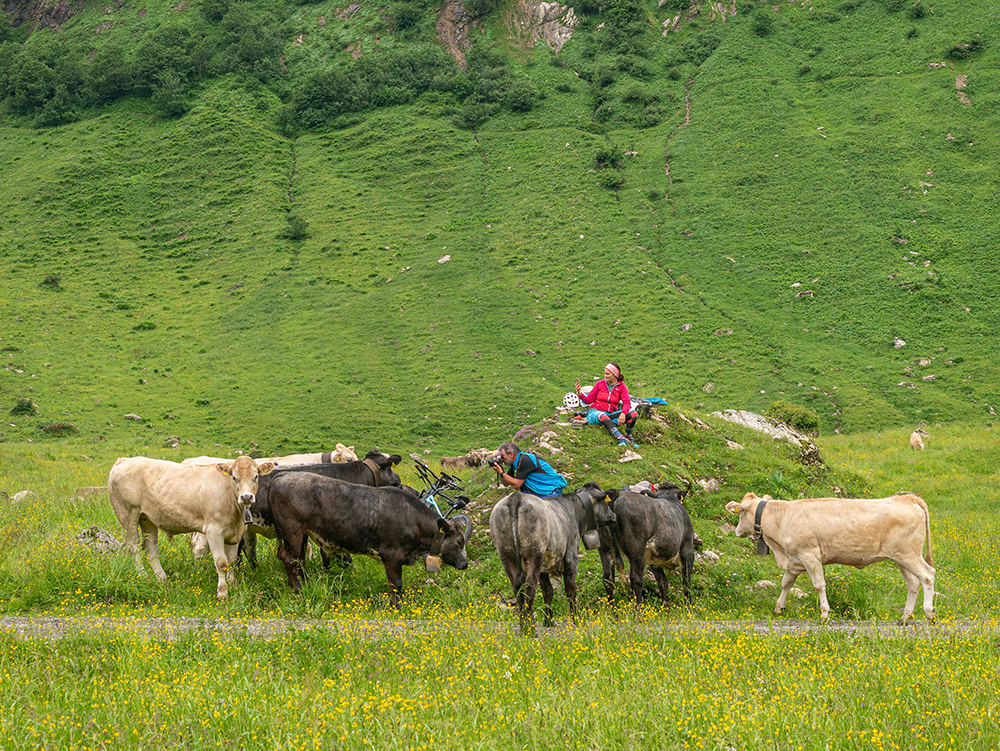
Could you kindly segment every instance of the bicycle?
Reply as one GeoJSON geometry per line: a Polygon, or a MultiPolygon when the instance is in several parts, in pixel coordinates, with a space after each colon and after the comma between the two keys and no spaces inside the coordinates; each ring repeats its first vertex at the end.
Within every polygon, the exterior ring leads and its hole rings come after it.
{"type": "Polygon", "coordinates": [[[467,515],[455,512],[463,510],[471,501],[467,496],[460,494],[453,497],[445,491],[460,491],[464,489],[459,483],[459,479],[443,472],[439,476],[426,465],[414,459],[417,472],[428,487],[418,495],[418,499],[434,509],[443,518],[447,520],[455,519],[463,521],[465,528],[465,539],[467,543],[471,537],[473,530],[471,518],[467,515]],[[449,508],[443,513],[437,499],[443,499],[449,508]]]}

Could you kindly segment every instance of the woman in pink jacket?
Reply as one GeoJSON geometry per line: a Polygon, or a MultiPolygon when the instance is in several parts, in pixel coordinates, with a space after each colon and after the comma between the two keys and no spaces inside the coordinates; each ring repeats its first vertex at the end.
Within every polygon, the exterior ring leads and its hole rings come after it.
{"type": "Polygon", "coordinates": [[[603,425],[612,436],[618,440],[618,446],[633,444],[632,431],[638,416],[637,412],[632,410],[629,394],[620,368],[616,363],[610,362],[604,368],[605,378],[597,382],[587,395],[582,393],[579,379],[576,380],[576,391],[582,403],[591,407],[591,411],[587,414],[587,423],[603,425]],[[621,433],[618,426],[625,425],[625,435],[621,433]]]}

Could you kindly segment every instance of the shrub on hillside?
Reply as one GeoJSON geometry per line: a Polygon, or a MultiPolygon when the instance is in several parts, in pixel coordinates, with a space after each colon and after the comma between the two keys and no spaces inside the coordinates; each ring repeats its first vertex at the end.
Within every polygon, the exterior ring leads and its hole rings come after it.
{"type": "Polygon", "coordinates": [[[60,285],[61,278],[61,274],[48,274],[38,286],[43,289],[46,289],[54,291],[59,291],[62,289],[60,285]]]}
{"type": "Polygon", "coordinates": [[[14,406],[10,411],[11,415],[19,416],[28,415],[35,415],[38,411],[37,405],[35,405],[31,399],[26,397],[19,397],[14,406]]]}
{"type": "Polygon", "coordinates": [[[78,433],[78,428],[68,423],[48,423],[40,426],[43,433],[52,437],[60,437],[70,435],[74,435],[78,433]]]}
{"type": "Polygon", "coordinates": [[[780,400],[771,403],[765,415],[773,419],[778,420],[808,435],[814,436],[818,435],[820,427],[820,419],[818,413],[811,409],[784,400],[780,400]]]}

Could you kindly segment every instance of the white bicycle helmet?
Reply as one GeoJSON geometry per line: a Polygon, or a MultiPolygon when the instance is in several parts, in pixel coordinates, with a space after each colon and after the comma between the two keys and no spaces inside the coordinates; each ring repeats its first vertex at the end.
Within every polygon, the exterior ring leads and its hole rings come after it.
{"type": "Polygon", "coordinates": [[[568,409],[577,409],[582,405],[579,397],[576,393],[570,392],[563,397],[563,405],[568,409]]]}

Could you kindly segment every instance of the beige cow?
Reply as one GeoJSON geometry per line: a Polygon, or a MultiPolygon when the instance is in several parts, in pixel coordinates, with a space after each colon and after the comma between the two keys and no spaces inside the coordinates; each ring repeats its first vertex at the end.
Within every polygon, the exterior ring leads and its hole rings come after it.
{"type": "Polygon", "coordinates": [[[910,436],[910,446],[912,450],[917,450],[924,451],[925,446],[923,442],[922,437],[919,431],[914,431],[910,436]]]}
{"type": "MultiPolygon", "coordinates": [[[[358,460],[354,446],[347,446],[337,442],[335,450],[329,452],[300,454],[296,454],[280,457],[267,457],[256,460],[259,462],[264,461],[283,466],[304,464],[341,463],[358,460]]],[[[200,456],[183,459],[181,464],[209,465],[233,460],[208,456],[200,456]]]]}
{"type": "Polygon", "coordinates": [[[773,613],[780,614],[785,605],[790,590],[799,574],[807,572],[819,596],[821,617],[828,618],[830,607],[827,599],[823,564],[836,563],[861,568],[880,561],[893,560],[900,569],[907,586],[907,599],[903,614],[904,621],[912,616],[921,584],[924,592],[923,610],[928,619],[934,619],[934,589],[935,571],[933,567],[928,507],[923,499],[915,495],[905,494],[879,499],[854,499],[826,498],[783,501],[748,493],[740,503],[731,502],[725,507],[728,512],[740,515],[736,531],[737,536],[763,540],[774,553],[778,566],[783,569],[782,589],[773,613]],[[923,557],[924,540],[928,553],[923,557]]]}
{"type": "Polygon", "coordinates": [[[255,499],[259,475],[269,473],[274,465],[270,462],[258,462],[243,456],[234,460],[208,465],[186,465],[168,461],[139,457],[118,459],[109,474],[108,489],[113,510],[124,530],[127,543],[134,554],[136,567],[140,574],[144,573],[140,540],[156,576],[165,581],[166,575],[159,561],[158,530],[171,534],[198,532],[205,535],[218,573],[217,597],[222,600],[228,595],[228,582],[232,580],[231,565],[235,562],[239,543],[246,530],[246,518],[255,499]]]}

